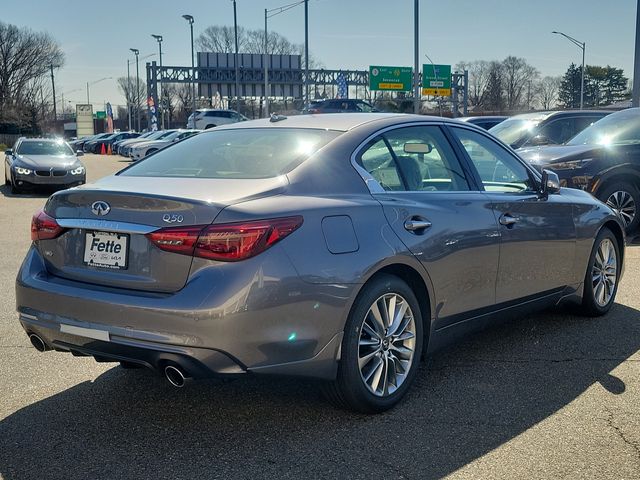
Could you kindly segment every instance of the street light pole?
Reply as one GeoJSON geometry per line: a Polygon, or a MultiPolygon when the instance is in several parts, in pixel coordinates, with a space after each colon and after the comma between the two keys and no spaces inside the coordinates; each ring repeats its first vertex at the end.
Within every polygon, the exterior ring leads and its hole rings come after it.
{"type": "Polygon", "coordinates": [[[162,60],[162,46],[163,36],[159,35],[152,34],[151,36],[157,40],[159,49],[159,54],[160,72],[158,84],[158,90],[159,104],[161,115],[161,126],[163,130],[165,128],[164,113],[163,95],[162,83],[163,74],[162,65],[163,67],[162,60]]]}
{"type": "MultiPolygon", "coordinates": [[[[51,79],[52,83],[53,105],[53,113],[54,123],[53,127],[55,132],[56,127],[55,123],[57,118],[56,117],[57,107],[56,109],[55,89],[55,85],[53,68],[54,68],[53,64],[50,64],[51,79]]],[[[63,104],[63,110],[64,108],[64,102],[63,104]]]]}
{"type": "Polygon", "coordinates": [[[140,109],[139,86],[139,50],[134,48],[130,48],[130,51],[133,52],[136,57],[136,105],[137,127],[137,131],[140,132],[141,128],[141,114],[140,109]]]}
{"type": "Polygon", "coordinates": [[[130,75],[130,61],[131,60],[127,59],[127,88],[129,91],[126,99],[127,103],[128,128],[129,132],[130,131],[132,130],[131,117],[131,107],[130,96],[131,98],[130,91],[131,84],[130,75]]]}
{"type": "Polygon", "coordinates": [[[238,52],[239,49],[238,42],[237,15],[236,0],[233,0],[234,29],[235,43],[235,53],[234,57],[235,69],[235,81],[236,107],[236,111],[240,112],[239,100],[240,102],[239,81],[239,75],[238,52]]]}
{"type": "Polygon", "coordinates": [[[634,59],[634,70],[632,92],[632,106],[636,107],[640,106],[640,0],[638,0],[636,14],[635,48],[634,59]]]}
{"type": "Polygon", "coordinates": [[[309,43],[308,38],[309,34],[308,29],[308,0],[305,0],[304,6],[305,16],[305,105],[307,112],[310,104],[309,99],[309,43]]]}
{"type": "Polygon", "coordinates": [[[195,75],[194,52],[194,42],[193,29],[194,17],[186,14],[181,16],[190,23],[190,27],[191,49],[191,58],[192,70],[191,74],[192,100],[192,112],[195,117],[196,105],[196,84],[195,75]]]}
{"type": "MultiPolygon", "coordinates": [[[[306,4],[307,0],[301,0],[299,1],[271,9],[265,9],[265,19],[264,23],[265,27],[264,36],[264,70],[265,84],[264,88],[265,94],[265,116],[269,117],[269,102],[268,93],[269,89],[268,70],[268,61],[269,57],[268,50],[268,18],[281,14],[304,3],[306,4]]],[[[305,33],[305,38],[307,38],[307,29],[305,33]]]]}
{"type": "Polygon", "coordinates": [[[264,87],[265,109],[265,117],[269,117],[269,110],[268,87],[268,34],[267,25],[268,15],[268,11],[265,7],[264,14],[264,72],[264,87]]]}
{"type": "Polygon", "coordinates": [[[553,31],[552,33],[561,35],[566,38],[575,45],[582,49],[582,58],[581,81],[580,106],[581,111],[584,107],[584,86],[585,64],[585,56],[586,42],[581,42],[570,36],[562,32],[557,31],[553,31]]]}
{"type": "Polygon", "coordinates": [[[419,115],[420,109],[420,96],[419,73],[419,0],[414,0],[414,80],[414,113],[419,115]]]}

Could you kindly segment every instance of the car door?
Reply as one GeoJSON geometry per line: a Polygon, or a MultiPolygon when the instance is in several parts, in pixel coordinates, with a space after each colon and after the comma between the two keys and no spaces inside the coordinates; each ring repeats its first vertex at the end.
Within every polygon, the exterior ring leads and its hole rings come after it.
{"type": "Polygon", "coordinates": [[[440,126],[427,124],[391,128],[372,137],[356,156],[356,160],[376,182],[371,182],[376,188],[372,194],[381,204],[389,224],[408,249],[422,264],[433,282],[436,314],[436,328],[460,321],[473,310],[494,305],[495,299],[495,283],[497,275],[499,248],[498,227],[489,202],[464,169],[440,126]]]}
{"type": "Polygon", "coordinates": [[[576,233],[572,203],[561,193],[543,196],[539,192],[539,183],[532,171],[516,156],[489,136],[477,131],[461,127],[450,127],[475,169],[487,197],[490,201],[499,225],[500,237],[500,258],[496,289],[496,302],[500,303],[561,290],[565,286],[572,284],[575,277],[574,268],[576,233]]]}

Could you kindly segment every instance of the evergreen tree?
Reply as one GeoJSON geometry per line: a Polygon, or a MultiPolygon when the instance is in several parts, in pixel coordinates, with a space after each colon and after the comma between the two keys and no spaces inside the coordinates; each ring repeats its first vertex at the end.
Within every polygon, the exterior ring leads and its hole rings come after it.
{"type": "MultiPolygon", "coordinates": [[[[558,97],[561,106],[565,108],[580,108],[581,82],[582,67],[577,67],[573,62],[569,67],[567,71],[563,76],[561,82],[558,97]]],[[[585,88],[587,83],[586,78],[585,77],[585,88]]]]}

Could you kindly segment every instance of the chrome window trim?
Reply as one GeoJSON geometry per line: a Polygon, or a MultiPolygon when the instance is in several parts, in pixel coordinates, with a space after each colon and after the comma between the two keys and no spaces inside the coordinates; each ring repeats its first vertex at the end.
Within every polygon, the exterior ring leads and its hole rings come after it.
{"type": "Polygon", "coordinates": [[[62,228],[75,228],[89,230],[95,230],[120,233],[143,234],[150,233],[161,228],[156,226],[114,221],[82,218],[64,218],[55,220],[62,228]]]}
{"type": "MultiPolygon", "coordinates": [[[[388,191],[383,188],[377,180],[355,160],[360,154],[363,149],[372,139],[389,131],[401,128],[420,126],[445,126],[454,122],[436,121],[414,121],[405,123],[389,126],[381,129],[370,135],[362,142],[355,149],[351,156],[350,162],[353,167],[358,173],[364,181],[371,194],[393,194],[404,193],[412,194],[439,193],[434,191],[414,191],[410,190],[394,191],[388,191]]],[[[462,122],[456,122],[454,125],[462,124],[462,122]]],[[[477,131],[473,127],[469,130],[477,131]]],[[[453,193],[452,191],[448,191],[443,193],[453,193]]],[[[467,190],[463,190],[459,192],[467,192],[467,190]]],[[[459,160],[457,156],[456,154],[456,160],[459,160]]]]}

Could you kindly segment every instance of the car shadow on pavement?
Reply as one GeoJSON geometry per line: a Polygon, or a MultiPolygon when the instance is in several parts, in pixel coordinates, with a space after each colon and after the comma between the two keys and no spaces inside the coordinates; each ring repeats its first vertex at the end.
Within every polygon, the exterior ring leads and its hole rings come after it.
{"type": "Polygon", "coordinates": [[[321,398],[313,381],[252,376],[235,381],[201,381],[178,391],[145,370],[125,370],[116,366],[92,382],[85,382],[22,409],[0,421],[0,476],[7,480],[37,478],[139,478],[439,478],[453,472],[502,445],[563,408],[595,384],[606,390],[605,396],[624,393],[626,385],[610,372],[640,349],[640,312],[617,304],[606,317],[590,319],[554,310],[495,327],[470,337],[438,354],[422,368],[407,399],[394,409],[381,415],[367,416],[334,409],[321,398]]]}
{"type": "Polygon", "coordinates": [[[11,187],[5,184],[0,185],[0,193],[4,196],[8,198],[48,198],[52,194],[56,192],[60,188],[46,187],[40,188],[33,190],[26,190],[20,193],[16,194],[11,193],[11,187]]]}

